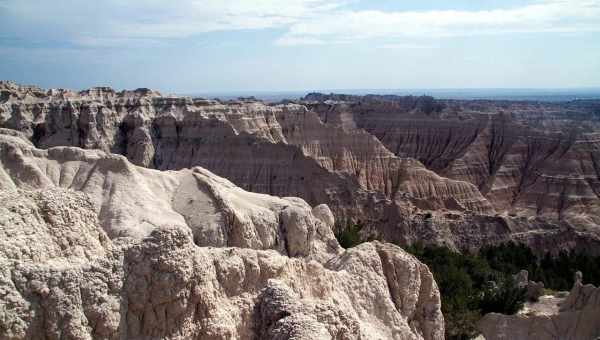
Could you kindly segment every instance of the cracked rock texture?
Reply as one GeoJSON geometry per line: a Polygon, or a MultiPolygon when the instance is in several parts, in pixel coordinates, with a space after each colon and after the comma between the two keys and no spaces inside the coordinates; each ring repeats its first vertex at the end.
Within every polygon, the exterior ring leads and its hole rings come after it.
{"type": "Polygon", "coordinates": [[[66,189],[53,188],[33,191],[15,190],[1,191],[0,248],[0,339],[364,339],[442,339],[444,330],[438,290],[427,267],[397,247],[376,242],[330,256],[328,260],[320,262],[304,257],[287,257],[276,251],[241,248],[195,246],[191,230],[177,227],[158,227],[143,238],[119,237],[111,240],[102,229],[91,201],[85,194],[66,189]]]}
{"type": "MultiPolygon", "coordinates": [[[[109,88],[95,88],[85,91],[47,90],[0,81],[0,127],[21,132],[23,137],[40,149],[51,149],[60,146],[74,146],[123,155],[133,164],[151,169],[178,170],[200,166],[249,191],[279,196],[298,196],[311,205],[327,204],[337,222],[336,229],[360,222],[364,239],[378,238],[402,244],[423,240],[459,249],[476,249],[483,245],[513,240],[525,243],[541,252],[576,248],[598,253],[600,242],[599,166],[598,125],[595,117],[600,108],[597,102],[579,102],[558,104],[482,101],[438,101],[413,97],[377,96],[309,95],[300,101],[268,104],[251,99],[224,101],[165,96],[147,89],[116,92],[109,88]]],[[[211,237],[224,239],[223,230],[206,231],[211,237]]]]}
{"type": "Polygon", "coordinates": [[[37,149],[19,133],[4,130],[0,135],[0,339],[443,339],[444,327],[438,288],[427,267],[397,246],[372,241],[344,252],[333,236],[334,216],[326,204],[312,208],[300,198],[282,198],[247,192],[202,168],[162,171],[135,166],[122,156],[71,147],[53,147],[46,150],[37,149]]]}
{"type": "MultiPolygon", "coordinates": [[[[107,154],[101,151],[66,147],[57,147],[39,151],[23,138],[3,134],[0,130],[0,188],[11,189],[17,188],[30,189],[63,188],[87,193],[103,230],[112,238],[125,236],[140,239],[146,237],[155,229],[167,226],[188,229],[192,232],[195,243],[200,246],[237,247],[260,249],[275,249],[284,254],[292,256],[323,256],[340,252],[332,232],[331,220],[324,222],[312,215],[310,206],[299,198],[282,198],[247,192],[201,168],[162,172],[132,165],[122,156],[107,154]]],[[[316,208],[326,220],[328,208],[316,208]]]]}

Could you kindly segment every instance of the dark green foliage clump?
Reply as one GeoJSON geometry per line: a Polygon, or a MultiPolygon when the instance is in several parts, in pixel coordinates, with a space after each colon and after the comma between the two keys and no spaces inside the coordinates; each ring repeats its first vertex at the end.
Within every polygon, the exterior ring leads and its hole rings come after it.
{"type": "Polygon", "coordinates": [[[532,274],[537,266],[535,256],[530,248],[521,244],[516,244],[513,242],[506,243],[495,246],[489,246],[481,248],[478,254],[487,261],[492,268],[501,272],[508,273],[516,273],[523,269],[527,270],[532,274]]]}
{"type": "Polygon", "coordinates": [[[516,285],[510,274],[500,272],[492,268],[485,258],[470,253],[460,254],[445,247],[429,246],[425,247],[417,244],[406,249],[429,267],[432,272],[440,290],[442,301],[442,311],[445,317],[446,327],[446,338],[451,339],[471,339],[477,335],[475,324],[484,313],[495,312],[509,314],[513,314],[521,308],[525,300],[525,289],[519,289],[516,285]]]}
{"type": "Polygon", "coordinates": [[[495,288],[489,287],[484,290],[484,294],[479,304],[479,307],[482,315],[493,312],[497,312],[505,314],[515,314],[523,307],[526,296],[526,289],[519,288],[512,276],[509,275],[504,277],[500,284],[500,286],[495,288]]]}
{"type": "Polygon", "coordinates": [[[341,246],[346,249],[354,247],[361,243],[362,243],[360,232],[363,227],[359,224],[350,224],[344,229],[336,234],[336,238],[341,246]]]}
{"type": "Polygon", "coordinates": [[[530,280],[544,282],[546,288],[554,290],[570,290],[573,284],[574,273],[578,270],[584,272],[585,282],[600,285],[600,257],[561,251],[557,256],[546,255],[541,258],[537,256],[525,245],[510,242],[501,245],[484,247],[476,254],[465,253],[461,254],[444,247],[414,245],[405,249],[429,266],[438,284],[442,298],[442,309],[446,323],[446,335],[448,339],[469,339],[476,335],[475,323],[485,314],[492,312],[507,314],[513,314],[522,308],[525,298],[525,290],[517,287],[512,276],[523,269],[528,271],[530,280]]]}
{"type": "Polygon", "coordinates": [[[580,271],[584,274],[585,282],[600,286],[600,256],[592,256],[580,253],[560,251],[556,257],[546,253],[543,257],[539,257],[534,254],[531,249],[524,245],[510,242],[501,245],[485,247],[480,250],[480,256],[486,259],[493,269],[506,273],[515,273],[523,269],[529,271],[529,280],[544,282],[545,287],[554,290],[569,290],[572,288],[574,275],[576,271],[580,271]]]}
{"type": "MultiPolygon", "coordinates": [[[[561,251],[557,256],[546,255],[540,258],[527,246],[510,242],[505,244],[484,247],[476,254],[455,252],[446,247],[415,245],[404,248],[428,266],[438,285],[441,295],[443,312],[445,320],[447,339],[471,339],[478,334],[475,324],[483,315],[492,312],[512,315],[522,308],[525,301],[525,289],[518,288],[512,276],[524,269],[528,271],[530,280],[544,282],[546,288],[555,291],[571,289],[575,272],[579,270],[584,273],[585,282],[600,285],[600,257],[561,251]]],[[[336,235],[340,244],[345,248],[350,248],[362,243],[360,224],[352,224],[336,235]]]]}

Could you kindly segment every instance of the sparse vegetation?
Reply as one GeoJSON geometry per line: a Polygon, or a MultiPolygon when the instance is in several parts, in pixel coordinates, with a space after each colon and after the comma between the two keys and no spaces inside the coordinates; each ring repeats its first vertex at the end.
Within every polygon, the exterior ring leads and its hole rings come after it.
{"type": "Polygon", "coordinates": [[[475,323],[486,313],[495,312],[512,315],[522,308],[525,298],[525,290],[517,287],[512,276],[523,269],[528,270],[530,280],[545,282],[546,289],[551,291],[570,290],[573,284],[574,273],[578,270],[582,271],[586,282],[600,285],[600,258],[573,252],[561,252],[555,257],[547,254],[541,258],[537,256],[525,245],[509,242],[502,245],[483,247],[478,254],[456,253],[444,247],[414,245],[405,249],[429,266],[438,284],[442,298],[442,309],[446,323],[446,338],[451,339],[469,339],[476,335],[475,323]]]}
{"type": "Polygon", "coordinates": [[[506,273],[511,272],[515,273],[523,269],[528,270],[530,280],[544,282],[545,288],[559,291],[572,289],[575,271],[581,271],[584,275],[585,282],[600,286],[600,256],[592,256],[580,253],[561,251],[556,257],[548,253],[541,257],[536,256],[531,249],[524,245],[510,242],[501,245],[482,248],[480,252],[480,256],[484,257],[494,269],[506,273]]]}
{"type": "MultiPolygon", "coordinates": [[[[586,283],[600,284],[600,257],[561,251],[557,256],[546,255],[542,257],[536,256],[530,248],[524,245],[511,242],[501,245],[484,247],[476,254],[455,252],[446,247],[415,245],[404,248],[422,262],[428,265],[434,276],[440,290],[442,301],[442,309],[445,319],[447,339],[470,339],[477,335],[475,324],[483,315],[492,312],[507,314],[513,314],[522,308],[525,301],[525,289],[518,288],[512,276],[523,269],[529,271],[529,280],[545,282],[546,290],[553,292],[571,289],[575,272],[579,270],[583,272],[586,283]]],[[[336,235],[340,244],[345,248],[350,248],[362,243],[360,232],[363,227],[359,224],[352,224],[336,235]]]]}
{"type": "Polygon", "coordinates": [[[336,234],[336,238],[341,246],[346,249],[351,248],[361,243],[362,243],[360,232],[363,226],[359,224],[350,224],[345,228],[341,231],[336,234]]]}
{"type": "Polygon", "coordinates": [[[445,247],[429,246],[424,246],[417,244],[405,249],[429,266],[437,282],[442,298],[442,311],[445,317],[446,325],[446,338],[451,339],[470,339],[477,335],[475,324],[484,313],[495,312],[513,314],[521,308],[525,300],[525,290],[517,287],[510,274],[501,272],[492,268],[485,258],[472,254],[463,254],[455,252],[445,247]]]}

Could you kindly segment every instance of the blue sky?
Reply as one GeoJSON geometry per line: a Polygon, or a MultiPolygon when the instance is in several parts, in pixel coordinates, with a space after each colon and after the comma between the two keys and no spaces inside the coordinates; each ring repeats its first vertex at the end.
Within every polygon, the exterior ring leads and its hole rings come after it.
{"type": "Polygon", "coordinates": [[[77,89],[101,85],[123,88],[149,87],[173,93],[276,90],[291,91],[330,89],[480,88],[543,88],[600,87],[600,0],[509,0],[505,1],[373,0],[111,0],[94,1],[74,0],[0,0],[0,78],[45,87],[61,87],[77,89]]]}

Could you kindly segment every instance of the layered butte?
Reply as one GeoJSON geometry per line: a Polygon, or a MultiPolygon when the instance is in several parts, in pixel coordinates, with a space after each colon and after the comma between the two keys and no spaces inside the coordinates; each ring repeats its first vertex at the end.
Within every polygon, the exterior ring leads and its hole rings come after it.
{"type": "Polygon", "coordinates": [[[328,204],[336,218],[338,231],[351,223],[361,223],[363,238],[379,238],[402,244],[425,241],[462,249],[514,239],[526,243],[541,251],[576,247],[591,252],[597,251],[599,214],[596,131],[597,103],[580,102],[557,104],[502,102],[437,101],[427,97],[309,95],[301,101],[267,104],[251,99],[224,101],[165,96],[147,89],[116,92],[108,88],[96,88],[80,92],[41,89],[4,82],[0,86],[0,126],[20,132],[38,148],[73,146],[123,155],[133,164],[151,169],[178,170],[200,166],[226,178],[245,190],[279,196],[299,196],[311,205],[328,204]]]}

